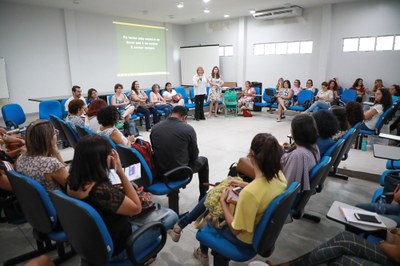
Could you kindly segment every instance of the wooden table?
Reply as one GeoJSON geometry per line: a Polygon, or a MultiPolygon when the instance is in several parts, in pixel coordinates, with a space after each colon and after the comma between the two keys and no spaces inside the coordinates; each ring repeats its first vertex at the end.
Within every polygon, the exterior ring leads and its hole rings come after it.
{"type": "Polygon", "coordinates": [[[373,147],[373,151],[374,157],[383,159],[394,160],[400,160],[400,147],[383,145],[378,144],[374,144],[373,147]]]}
{"type": "MultiPolygon", "coordinates": [[[[347,208],[358,210],[364,210],[354,206],[338,201],[334,201],[327,214],[327,218],[334,221],[342,224],[346,226],[346,228],[355,229],[359,231],[359,230],[367,232],[375,232],[384,230],[384,229],[372,226],[356,224],[347,222],[343,215],[341,213],[338,207],[347,208]]],[[[386,228],[393,228],[397,227],[397,223],[393,220],[382,215],[379,215],[382,221],[386,226],[386,228]]]]}

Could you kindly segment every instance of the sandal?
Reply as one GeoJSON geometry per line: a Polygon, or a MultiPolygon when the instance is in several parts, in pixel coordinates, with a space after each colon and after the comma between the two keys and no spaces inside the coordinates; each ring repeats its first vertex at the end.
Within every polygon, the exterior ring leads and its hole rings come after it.
{"type": "Polygon", "coordinates": [[[177,242],[179,241],[181,236],[182,230],[180,226],[176,223],[172,229],[170,230],[168,230],[168,234],[169,234],[172,240],[172,241],[177,242]]]}
{"type": "Polygon", "coordinates": [[[203,254],[200,249],[200,247],[199,247],[195,249],[193,254],[196,259],[204,266],[208,266],[209,264],[209,259],[208,254],[203,254]]]}

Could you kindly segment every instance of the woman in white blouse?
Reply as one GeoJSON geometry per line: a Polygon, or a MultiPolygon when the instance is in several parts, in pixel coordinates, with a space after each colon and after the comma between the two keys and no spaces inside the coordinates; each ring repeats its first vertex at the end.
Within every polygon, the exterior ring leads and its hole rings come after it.
{"type": "Polygon", "coordinates": [[[175,106],[179,105],[184,106],[184,100],[181,94],[177,93],[170,82],[168,82],[165,84],[165,88],[162,95],[165,100],[170,104],[173,106],[175,106]]]}
{"type": "Polygon", "coordinates": [[[206,92],[206,87],[208,82],[206,77],[204,75],[204,70],[200,65],[197,69],[196,73],[193,78],[194,91],[195,99],[195,120],[197,121],[201,120],[205,120],[204,111],[204,103],[206,92]]]}

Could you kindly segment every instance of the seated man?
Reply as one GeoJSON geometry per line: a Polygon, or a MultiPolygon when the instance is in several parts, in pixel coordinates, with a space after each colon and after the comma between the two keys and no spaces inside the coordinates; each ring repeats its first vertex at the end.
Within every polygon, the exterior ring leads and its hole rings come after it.
{"type": "Polygon", "coordinates": [[[207,157],[198,156],[199,152],[197,144],[197,137],[194,128],[186,123],[187,115],[187,109],[182,106],[175,106],[170,117],[154,126],[151,132],[150,138],[153,149],[156,168],[159,173],[165,173],[179,166],[190,166],[194,173],[199,173],[199,191],[200,193],[199,200],[206,195],[208,187],[203,185],[203,183],[209,183],[209,170],[207,157]]]}
{"type": "Polygon", "coordinates": [[[69,98],[65,103],[65,109],[68,113],[69,105],[69,104],[72,100],[76,99],[80,99],[84,104],[83,108],[86,113],[87,107],[86,101],[85,99],[82,95],[82,90],[79,86],[75,85],[72,88],[72,97],[69,98]]]}

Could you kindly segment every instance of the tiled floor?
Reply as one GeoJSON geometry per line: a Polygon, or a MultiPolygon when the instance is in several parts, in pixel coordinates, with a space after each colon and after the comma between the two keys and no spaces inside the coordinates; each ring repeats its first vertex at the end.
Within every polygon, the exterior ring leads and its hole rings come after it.
{"type": "MultiPolygon", "coordinates": [[[[198,143],[201,155],[208,157],[210,166],[210,181],[215,182],[226,177],[229,166],[240,157],[246,155],[249,149],[250,143],[254,135],[260,132],[268,132],[274,135],[281,143],[287,141],[286,137],[289,131],[292,114],[288,114],[283,122],[277,123],[274,115],[264,113],[254,113],[253,118],[233,117],[223,118],[225,117],[212,118],[202,121],[188,121],[196,130],[198,137],[198,143]]],[[[275,250],[270,259],[274,262],[279,262],[294,258],[310,250],[344,229],[344,227],[326,218],[326,213],[335,199],[351,204],[370,201],[372,195],[378,184],[354,178],[344,181],[332,178],[328,178],[323,192],[312,197],[306,210],[323,218],[319,224],[304,220],[297,220],[284,226],[281,234],[276,244],[275,250]]],[[[184,230],[180,243],[174,243],[169,238],[164,248],[159,254],[153,265],[199,265],[193,258],[192,253],[194,247],[198,246],[195,236],[196,230],[190,226],[184,230]]],[[[12,225],[0,224],[0,263],[8,258],[25,252],[32,249],[32,239],[29,224],[17,227],[12,225]]],[[[363,172],[380,174],[384,170],[385,162],[374,158],[371,151],[364,152],[352,150],[348,160],[342,163],[343,167],[363,172]]],[[[196,174],[190,185],[180,193],[180,206],[181,212],[188,211],[195,205],[198,193],[196,174]]],[[[77,256],[63,264],[66,265],[79,265],[79,259],[77,256]]],[[[155,201],[160,202],[163,206],[167,206],[167,197],[154,197],[155,201]]],[[[72,150],[63,150],[64,159],[72,158],[72,150]]],[[[231,262],[231,265],[246,265],[246,263],[231,262]]],[[[143,132],[144,139],[148,139],[148,132],[143,132]]],[[[255,260],[264,258],[256,257],[255,260]]]]}

